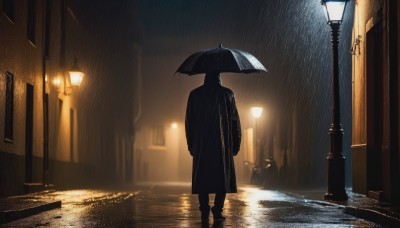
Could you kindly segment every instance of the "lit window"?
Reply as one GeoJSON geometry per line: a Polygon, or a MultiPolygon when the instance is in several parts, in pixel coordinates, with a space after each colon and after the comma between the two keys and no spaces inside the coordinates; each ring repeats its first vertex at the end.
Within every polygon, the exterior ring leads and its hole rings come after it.
{"type": "Polygon", "coordinates": [[[165,146],[165,136],[164,127],[162,126],[154,126],[152,129],[152,145],[157,146],[165,146]]]}
{"type": "Polygon", "coordinates": [[[27,36],[29,41],[33,44],[35,44],[36,39],[35,38],[35,33],[36,15],[36,0],[30,0],[28,1],[28,5],[27,28],[27,36]]]}
{"type": "Polygon", "coordinates": [[[5,111],[5,133],[4,138],[6,142],[8,142],[12,143],[13,141],[13,112],[14,106],[13,102],[14,98],[14,76],[11,72],[6,72],[6,90],[5,88],[6,94],[6,99],[5,106],[6,104],[5,111]]]}
{"type": "Polygon", "coordinates": [[[10,21],[14,22],[14,0],[3,0],[3,11],[6,16],[10,19],[10,21]]]}

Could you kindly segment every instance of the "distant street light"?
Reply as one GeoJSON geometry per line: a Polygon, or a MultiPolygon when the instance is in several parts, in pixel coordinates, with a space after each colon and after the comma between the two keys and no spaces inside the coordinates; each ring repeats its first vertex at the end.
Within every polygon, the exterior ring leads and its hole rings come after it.
{"type": "Polygon", "coordinates": [[[52,81],[54,86],[58,87],[57,88],[61,86],[61,81],[60,77],[56,77],[52,79],[54,80],[52,81]]]}
{"type": "Polygon", "coordinates": [[[327,158],[328,162],[328,191],[324,197],[327,200],[347,200],[348,198],[345,188],[345,158],[342,153],[343,145],[342,141],[343,137],[343,129],[340,120],[340,104],[339,81],[339,63],[338,56],[339,34],[340,25],[342,21],[346,5],[349,0],[322,0],[321,3],[324,7],[325,14],[329,25],[331,26],[332,45],[333,53],[333,76],[332,85],[333,89],[332,122],[329,130],[330,140],[330,150],[327,158]]]}
{"type": "Polygon", "coordinates": [[[251,110],[253,117],[257,119],[258,118],[261,116],[263,109],[262,107],[252,107],[251,110]]]}
{"type": "Polygon", "coordinates": [[[263,109],[262,107],[251,107],[251,109],[250,109],[252,114],[255,119],[255,123],[254,134],[256,157],[257,159],[256,164],[258,164],[261,168],[262,164],[262,157],[259,148],[258,149],[259,145],[257,135],[257,121],[260,116],[261,116],[263,109]]]}

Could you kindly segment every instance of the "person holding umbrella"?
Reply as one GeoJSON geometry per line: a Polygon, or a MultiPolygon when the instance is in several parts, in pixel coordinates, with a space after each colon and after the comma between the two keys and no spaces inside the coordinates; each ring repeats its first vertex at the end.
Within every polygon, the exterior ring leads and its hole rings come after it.
{"type": "Polygon", "coordinates": [[[190,75],[205,73],[205,77],[203,85],[191,91],[188,100],[185,121],[185,126],[188,149],[193,159],[192,182],[192,194],[198,194],[202,221],[209,221],[210,209],[213,215],[214,221],[222,221],[226,219],[222,215],[226,193],[237,193],[237,188],[234,161],[233,157],[237,155],[240,149],[241,137],[241,131],[240,120],[236,106],[234,94],[231,89],[221,86],[220,72],[242,72],[246,73],[255,72],[266,71],[260,62],[253,56],[246,52],[234,49],[223,48],[221,44],[218,48],[197,52],[189,57],[176,71],[190,75]],[[209,198],[210,193],[215,193],[214,207],[210,208],[209,198]]]}
{"type": "Polygon", "coordinates": [[[233,156],[237,155],[240,148],[241,132],[239,116],[236,106],[233,92],[229,89],[221,85],[219,72],[208,72],[205,77],[204,84],[191,92],[188,100],[185,124],[188,147],[190,153],[193,157],[192,188],[192,194],[198,194],[202,220],[208,220],[210,209],[209,202],[209,193],[216,193],[214,205],[211,209],[215,221],[225,219],[222,214],[226,193],[236,193],[237,191],[233,156]]]}

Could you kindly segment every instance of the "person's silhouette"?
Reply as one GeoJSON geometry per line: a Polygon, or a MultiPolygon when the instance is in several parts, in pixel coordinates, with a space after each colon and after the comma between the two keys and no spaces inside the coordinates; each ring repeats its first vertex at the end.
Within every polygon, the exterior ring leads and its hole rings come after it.
{"type": "Polygon", "coordinates": [[[221,85],[219,72],[208,72],[205,77],[204,84],[190,92],[187,105],[185,124],[187,142],[189,151],[193,158],[192,183],[192,194],[198,194],[202,221],[207,221],[210,213],[209,198],[209,193],[216,193],[215,198],[214,205],[211,209],[215,221],[226,219],[222,215],[226,193],[236,193],[237,191],[235,170],[233,157],[239,152],[241,139],[241,130],[239,117],[232,90],[221,85]]]}

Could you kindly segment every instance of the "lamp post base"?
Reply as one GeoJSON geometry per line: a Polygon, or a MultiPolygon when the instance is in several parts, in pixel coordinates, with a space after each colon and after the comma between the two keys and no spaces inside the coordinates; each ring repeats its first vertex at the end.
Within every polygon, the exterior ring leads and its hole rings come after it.
{"type": "Polygon", "coordinates": [[[330,153],[327,159],[328,161],[328,192],[325,194],[324,199],[327,200],[344,201],[348,199],[348,197],[345,188],[345,159],[340,153],[340,156],[333,156],[335,155],[330,153]]]}

